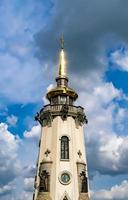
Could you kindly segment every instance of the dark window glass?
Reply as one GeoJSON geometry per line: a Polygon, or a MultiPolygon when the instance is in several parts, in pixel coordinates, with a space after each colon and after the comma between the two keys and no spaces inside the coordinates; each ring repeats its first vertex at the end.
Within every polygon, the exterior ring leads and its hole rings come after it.
{"type": "Polygon", "coordinates": [[[67,136],[63,136],[61,139],[61,159],[69,159],[69,138],[67,136]]]}

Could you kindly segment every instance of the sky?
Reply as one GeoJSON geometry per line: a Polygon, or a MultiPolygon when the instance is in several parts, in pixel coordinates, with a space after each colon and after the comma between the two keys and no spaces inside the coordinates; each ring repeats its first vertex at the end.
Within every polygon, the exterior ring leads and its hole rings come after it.
{"type": "Polygon", "coordinates": [[[69,78],[71,87],[75,89],[80,96],[75,105],[80,105],[84,107],[89,122],[85,129],[85,141],[87,154],[89,179],[91,200],[128,200],[128,107],[128,20],[128,0],[71,0],[61,1],[57,0],[2,0],[0,2],[0,200],[17,200],[32,199],[34,179],[36,167],[38,148],[38,143],[40,132],[40,126],[34,119],[36,114],[46,103],[45,94],[50,87],[55,84],[55,78],[57,75],[57,69],[59,53],[59,38],[63,33],[65,40],[65,49],[67,57],[69,78]]]}

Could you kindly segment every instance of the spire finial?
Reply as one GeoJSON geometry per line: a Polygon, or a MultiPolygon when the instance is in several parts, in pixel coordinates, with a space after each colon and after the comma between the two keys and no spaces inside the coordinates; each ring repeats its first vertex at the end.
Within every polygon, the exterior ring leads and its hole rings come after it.
{"type": "Polygon", "coordinates": [[[58,73],[59,71],[58,75],[60,75],[57,77],[63,78],[67,78],[67,70],[66,61],[64,49],[64,39],[63,34],[60,39],[60,49],[61,47],[60,52],[59,67],[58,73]]]}

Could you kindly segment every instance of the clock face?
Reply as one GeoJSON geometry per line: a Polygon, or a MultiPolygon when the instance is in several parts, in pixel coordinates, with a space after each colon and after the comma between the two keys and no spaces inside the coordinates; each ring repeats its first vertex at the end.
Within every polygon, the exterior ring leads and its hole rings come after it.
{"type": "Polygon", "coordinates": [[[67,173],[63,173],[61,176],[61,181],[64,183],[68,183],[70,180],[70,175],[67,173]]]}
{"type": "Polygon", "coordinates": [[[60,174],[59,179],[62,184],[66,184],[65,185],[70,183],[71,181],[71,174],[69,172],[65,171],[64,171],[60,174]]]}

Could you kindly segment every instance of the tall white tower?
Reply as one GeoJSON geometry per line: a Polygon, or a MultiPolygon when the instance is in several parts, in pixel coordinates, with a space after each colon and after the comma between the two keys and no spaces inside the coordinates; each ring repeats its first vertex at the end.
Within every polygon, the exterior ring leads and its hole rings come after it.
{"type": "Polygon", "coordinates": [[[56,78],[57,86],[53,89],[48,92],[46,96],[50,103],[42,108],[38,114],[37,112],[36,120],[38,120],[41,125],[41,134],[39,144],[39,152],[37,164],[37,174],[35,178],[35,192],[33,196],[33,200],[89,200],[88,187],[87,168],[87,164],[85,150],[84,134],[83,129],[83,124],[88,122],[84,113],[84,109],[80,106],[75,106],[74,103],[78,96],[76,92],[68,86],[67,66],[66,65],[64,51],[64,44],[63,39],[61,39],[60,62],[59,64],[58,77],[56,78]]]}

